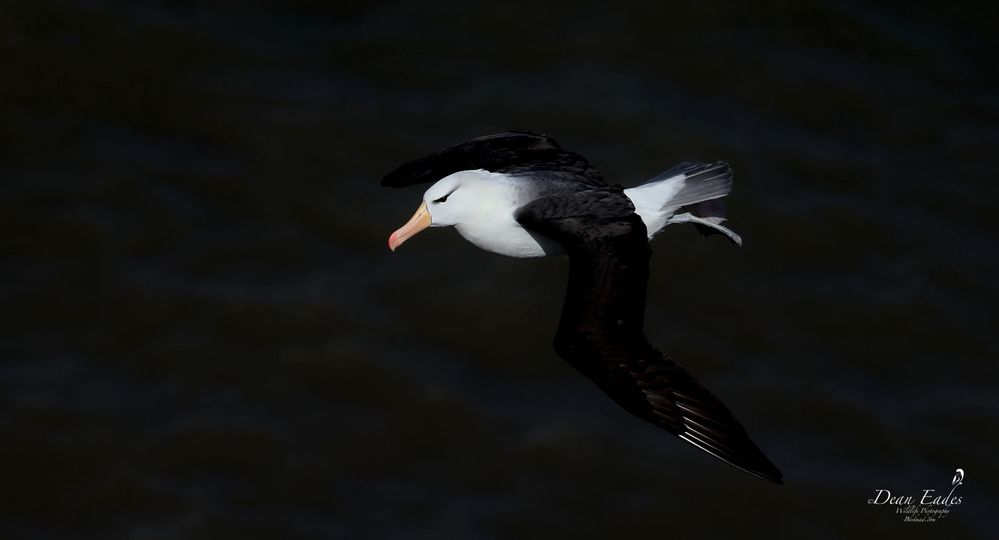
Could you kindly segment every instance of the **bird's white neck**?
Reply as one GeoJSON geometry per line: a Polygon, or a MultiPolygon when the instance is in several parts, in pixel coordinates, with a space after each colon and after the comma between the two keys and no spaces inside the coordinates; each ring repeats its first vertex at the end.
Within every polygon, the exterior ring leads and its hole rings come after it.
{"type": "Polygon", "coordinates": [[[558,244],[526,230],[515,219],[516,210],[531,200],[533,191],[530,185],[516,177],[484,171],[463,171],[455,174],[463,175],[461,189],[471,191],[475,202],[475,212],[454,225],[457,231],[468,241],[482,249],[502,255],[521,258],[536,257],[559,254],[563,252],[558,244]]]}

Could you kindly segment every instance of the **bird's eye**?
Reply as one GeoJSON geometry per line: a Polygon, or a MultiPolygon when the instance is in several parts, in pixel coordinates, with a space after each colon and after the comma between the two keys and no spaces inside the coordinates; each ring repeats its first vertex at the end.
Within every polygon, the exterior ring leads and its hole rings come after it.
{"type": "Polygon", "coordinates": [[[442,203],[446,202],[450,194],[448,194],[432,201],[435,203],[442,203]]]}

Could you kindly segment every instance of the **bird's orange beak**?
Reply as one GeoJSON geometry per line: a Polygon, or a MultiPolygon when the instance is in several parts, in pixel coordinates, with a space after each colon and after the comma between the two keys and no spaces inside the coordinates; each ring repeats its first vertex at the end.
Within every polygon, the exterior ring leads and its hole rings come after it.
{"type": "Polygon", "coordinates": [[[409,221],[400,228],[391,234],[388,240],[388,245],[390,250],[394,251],[407,240],[432,224],[432,220],[427,208],[426,202],[423,202],[409,221]]]}

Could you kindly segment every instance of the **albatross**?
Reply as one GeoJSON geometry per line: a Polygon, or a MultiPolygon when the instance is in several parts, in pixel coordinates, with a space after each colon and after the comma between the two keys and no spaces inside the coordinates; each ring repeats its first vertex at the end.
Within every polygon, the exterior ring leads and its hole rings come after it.
{"type": "Polygon", "coordinates": [[[742,238],[724,224],[724,209],[719,200],[731,191],[733,171],[726,163],[684,162],[631,189],[609,184],[584,157],[562,148],[552,137],[528,132],[506,132],[478,137],[403,164],[383,178],[382,186],[403,187],[433,182],[411,220],[390,235],[387,246],[393,251],[425,228],[454,226],[462,237],[482,249],[502,255],[521,258],[567,255],[569,260],[568,286],[554,342],[555,352],[594,383],[627,411],[669,432],[698,449],[734,467],[765,480],[782,484],[782,474],[755,444],[727,407],[684,369],[650,344],[643,330],[646,291],[651,253],[649,241],[670,224],[692,223],[704,233],[720,233],[739,246],[742,238]]]}

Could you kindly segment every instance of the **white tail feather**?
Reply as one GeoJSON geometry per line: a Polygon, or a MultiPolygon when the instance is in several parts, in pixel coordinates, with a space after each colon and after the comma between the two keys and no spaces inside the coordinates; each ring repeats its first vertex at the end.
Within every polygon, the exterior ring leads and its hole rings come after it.
{"type": "Polygon", "coordinates": [[[712,216],[707,219],[701,219],[696,215],[686,212],[674,218],[674,214],[681,208],[716,199],[726,196],[732,190],[732,170],[724,161],[711,164],[701,163],[683,163],[653,178],[650,182],[624,191],[636,208],[636,212],[643,220],[647,228],[650,239],[669,223],[691,222],[713,228],[723,233],[735,242],[741,245],[741,238],[728,228],[721,226],[724,216],[712,216]]]}

